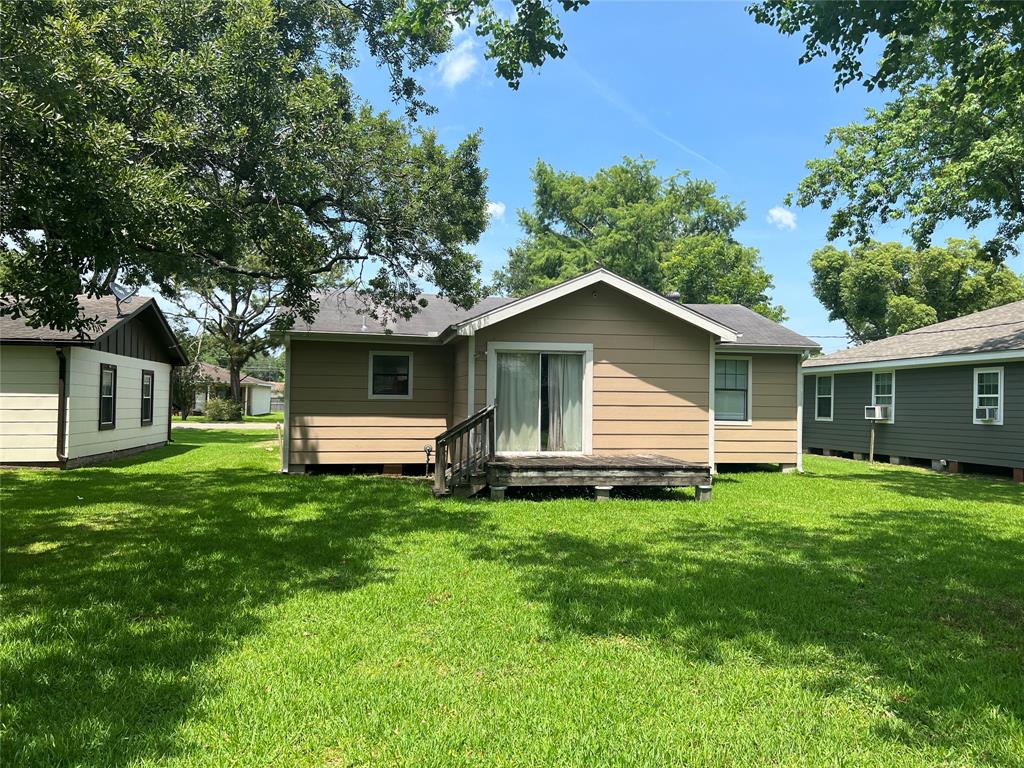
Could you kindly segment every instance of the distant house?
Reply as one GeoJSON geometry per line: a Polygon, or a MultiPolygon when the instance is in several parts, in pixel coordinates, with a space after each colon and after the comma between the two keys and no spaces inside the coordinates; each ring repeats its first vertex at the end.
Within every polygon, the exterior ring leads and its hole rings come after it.
{"type": "MultiPolygon", "coordinates": [[[[199,364],[200,372],[200,385],[197,391],[194,413],[204,414],[206,401],[211,398],[226,398],[230,392],[230,372],[222,367],[203,362],[199,364]]],[[[240,383],[243,397],[245,415],[263,415],[270,412],[273,383],[250,376],[243,376],[240,383]]]]}
{"type": "Polygon", "coordinates": [[[171,375],[174,366],[187,364],[187,358],[154,299],[139,297],[120,306],[113,297],[78,299],[84,316],[101,318],[102,330],[84,336],[48,328],[33,329],[20,320],[0,317],[0,464],[52,465],[69,468],[129,454],[163,445],[169,440],[171,375]]]}
{"type": "Polygon", "coordinates": [[[1016,302],[806,361],[804,365],[804,445],[809,449],[852,454],[859,458],[868,454],[873,423],[876,453],[896,463],[913,459],[931,461],[935,468],[959,471],[964,464],[1011,468],[1018,481],[1024,481],[1024,302],[1016,302]]]}
{"type": "Polygon", "coordinates": [[[551,475],[560,466],[579,485],[604,485],[630,484],[630,468],[661,457],[664,466],[695,467],[706,474],[718,463],[769,463],[796,470],[800,462],[799,427],[800,362],[817,344],[740,305],[682,304],[600,269],[522,299],[492,297],[465,311],[438,297],[426,297],[428,306],[408,320],[399,319],[385,327],[370,317],[357,298],[344,293],[322,297],[318,316],[309,324],[298,324],[286,334],[286,432],[284,469],[294,472],[325,464],[423,468],[427,446],[447,461],[434,478],[443,492],[460,471],[513,470],[527,460],[551,475]],[[481,430],[465,445],[456,443],[472,429],[481,430]]]}

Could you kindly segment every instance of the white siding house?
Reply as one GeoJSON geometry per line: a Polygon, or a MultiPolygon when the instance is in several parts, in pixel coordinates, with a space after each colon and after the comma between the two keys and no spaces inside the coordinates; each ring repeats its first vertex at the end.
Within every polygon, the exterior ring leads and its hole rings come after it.
{"type": "Polygon", "coordinates": [[[84,315],[101,319],[104,327],[92,337],[76,338],[73,332],[29,328],[21,322],[7,318],[0,320],[0,464],[54,465],[69,468],[164,445],[169,439],[171,379],[173,367],[188,362],[156,303],[151,299],[137,299],[132,304],[119,307],[113,297],[79,300],[84,315]]]}

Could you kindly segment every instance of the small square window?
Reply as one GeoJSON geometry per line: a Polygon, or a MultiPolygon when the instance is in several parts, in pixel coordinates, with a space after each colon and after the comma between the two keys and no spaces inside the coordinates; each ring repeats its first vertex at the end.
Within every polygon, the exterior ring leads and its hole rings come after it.
{"type": "Polygon", "coordinates": [[[375,351],[370,353],[369,378],[369,398],[374,399],[411,399],[413,390],[412,377],[413,362],[412,353],[375,351]]]}

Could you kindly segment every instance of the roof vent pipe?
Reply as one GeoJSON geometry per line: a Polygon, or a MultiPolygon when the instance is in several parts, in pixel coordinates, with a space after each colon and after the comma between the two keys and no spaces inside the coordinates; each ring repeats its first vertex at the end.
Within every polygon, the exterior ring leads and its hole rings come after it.
{"type": "Polygon", "coordinates": [[[677,290],[669,293],[665,294],[665,298],[671,299],[676,301],[680,299],[681,294],[677,290]]]}

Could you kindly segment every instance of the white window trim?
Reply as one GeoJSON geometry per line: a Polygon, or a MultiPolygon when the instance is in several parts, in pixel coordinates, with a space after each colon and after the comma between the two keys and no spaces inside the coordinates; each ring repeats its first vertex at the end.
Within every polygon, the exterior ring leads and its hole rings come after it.
{"type": "Polygon", "coordinates": [[[487,347],[487,405],[493,405],[496,399],[497,353],[503,351],[566,353],[582,353],[584,360],[583,385],[583,447],[582,451],[497,452],[501,456],[570,456],[591,455],[593,451],[593,343],[523,342],[488,342],[487,347]]]}
{"type": "Polygon", "coordinates": [[[986,368],[973,368],[973,394],[972,407],[971,411],[973,424],[988,426],[1003,426],[1003,420],[1004,388],[1004,367],[988,367],[986,368]],[[978,407],[978,379],[979,375],[985,373],[998,373],[998,418],[991,421],[984,421],[976,418],[975,412],[978,407]]]}
{"type": "MultiPolygon", "coordinates": [[[[752,356],[728,355],[715,355],[715,361],[720,360],[745,360],[747,363],[747,401],[746,405],[747,419],[743,421],[735,420],[724,420],[718,418],[716,409],[715,424],[719,426],[752,426],[753,422],[752,415],[752,395],[754,386],[753,379],[752,356]]],[[[714,402],[716,387],[712,386],[710,393],[711,400],[714,402]]],[[[714,367],[712,373],[712,385],[715,382],[714,367]]]]}
{"type": "Polygon", "coordinates": [[[871,388],[871,406],[878,405],[876,401],[876,390],[875,381],[878,374],[891,374],[892,378],[892,386],[890,410],[890,419],[880,420],[876,423],[891,424],[895,423],[896,387],[896,371],[893,369],[878,369],[872,371],[871,388]]]}
{"type": "Polygon", "coordinates": [[[368,398],[371,400],[409,400],[413,399],[414,369],[414,354],[412,351],[400,350],[371,350],[369,353],[368,368],[368,398]],[[402,395],[394,395],[374,394],[373,389],[373,364],[375,356],[399,356],[404,355],[408,357],[409,365],[409,389],[408,394],[402,395]]]}
{"type": "Polygon", "coordinates": [[[835,376],[832,374],[815,374],[815,379],[814,420],[820,422],[832,422],[834,418],[835,398],[835,376]],[[824,397],[828,397],[830,404],[830,413],[828,417],[819,417],[818,400],[824,397]],[[819,394],[818,387],[818,381],[822,378],[829,378],[830,384],[830,390],[827,396],[819,394]]]}

